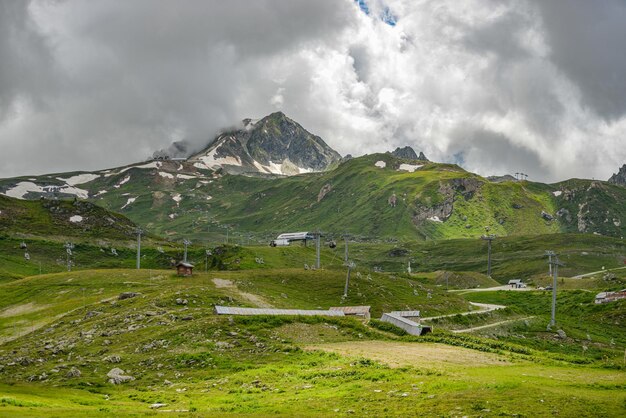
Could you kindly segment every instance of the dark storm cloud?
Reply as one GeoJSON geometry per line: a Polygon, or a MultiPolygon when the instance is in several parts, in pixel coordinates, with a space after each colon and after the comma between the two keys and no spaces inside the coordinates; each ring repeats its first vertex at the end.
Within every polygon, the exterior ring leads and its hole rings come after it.
{"type": "Polygon", "coordinates": [[[607,119],[616,119],[626,114],[626,54],[625,50],[626,40],[626,0],[608,0],[600,2],[581,0],[533,0],[540,9],[549,45],[551,59],[582,91],[585,103],[607,119]]]}
{"type": "MultiPolygon", "coordinates": [[[[4,149],[0,176],[82,168],[89,169],[127,163],[150,156],[156,149],[167,147],[171,142],[184,139],[197,149],[207,144],[216,131],[249,115],[239,115],[237,102],[243,89],[253,89],[267,81],[256,75],[263,72],[266,58],[292,53],[306,43],[321,44],[349,25],[344,8],[332,1],[185,1],[33,2],[8,1],[0,3],[0,63],[0,107],[10,117],[0,134],[0,142],[4,149]],[[56,94],[50,94],[51,86],[63,86],[56,94]],[[19,114],[6,112],[14,107],[21,107],[19,114]],[[42,103],[47,109],[31,107],[34,102],[42,103]]],[[[268,114],[272,109],[265,97],[265,106],[268,114]]]]}
{"type": "Polygon", "coordinates": [[[468,126],[459,126],[457,130],[451,135],[452,141],[449,149],[452,154],[452,159],[471,170],[480,170],[497,175],[501,175],[522,172],[527,173],[532,181],[545,177],[549,172],[542,162],[541,156],[537,152],[515,143],[509,138],[504,135],[478,127],[468,126]]]}
{"type": "Polygon", "coordinates": [[[20,96],[24,99],[37,101],[41,94],[49,93],[51,89],[49,73],[54,70],[52,57],[50,56],[45,38],[38,32],[34,23],[29,17],[28,11],[29,1],[5,1],[0,3],[0,120],[7,115],[14,101],[20,96]]]}

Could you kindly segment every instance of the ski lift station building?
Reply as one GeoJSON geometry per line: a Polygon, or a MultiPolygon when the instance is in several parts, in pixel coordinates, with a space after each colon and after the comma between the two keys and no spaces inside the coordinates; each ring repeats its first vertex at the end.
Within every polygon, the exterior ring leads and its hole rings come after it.
{"type": "Polygon", "coordinates": [[[279,246],[287,246],[293,241],[304,241],[306,244],[306,241],[316,239],[317,236],[316,233],[310,232],[296,232],[294,233],[285,233],[278,235],[278,237],[270,242],[270,246],[274,247],[279,246]]]}

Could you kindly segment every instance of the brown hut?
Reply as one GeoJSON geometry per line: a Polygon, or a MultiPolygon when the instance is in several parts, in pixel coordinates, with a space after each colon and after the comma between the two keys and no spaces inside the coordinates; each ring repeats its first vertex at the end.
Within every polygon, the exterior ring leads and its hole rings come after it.
{"type": "Polygon", "coordinates": [[[178,276],[182,276],[187,277],[192,276],[193,265],[189,263],[181,261],[176,264],[177,272],[178,276]]]}

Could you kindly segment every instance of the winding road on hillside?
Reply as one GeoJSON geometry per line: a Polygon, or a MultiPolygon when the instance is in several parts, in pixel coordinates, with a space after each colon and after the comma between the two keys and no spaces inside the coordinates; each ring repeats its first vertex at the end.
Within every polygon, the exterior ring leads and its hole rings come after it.
{"type": "Polygon", "coordinates": [[[528,320],[534,318],[534,316],[530,316],[522,318],[517,318],[506,320],[500,321],[493,323],[475,327],[457,330],[452,330],[453,333],[465,333],[495,327],[509,323],[520,321],[528,320]]]}
{"type": "Polygon", "coordinates": [[[626,265],[625,267],[620,267],[611,269],[607,269],[593,272],[575,276],[571,277],[575,279],[580,279],[586,277],[601,273],[614,271],[617,270],[626,269],[626,265]]]}
{"type": "MultiPolygon", "coordinates": [[[[465,316],[468,315],[485,313],[506,308],[507,307],[503,305],[489,304],[470,302],[471,305],[480,308],[477,310],[456,314],[451,314],[421,318],[421,321],[425,321],[448,317],[459,315],[465,316]]],[[[456,330],[452,330],[453,333],[466,333],[498,326],[509,323],[526,320],[533,318],[535,316],[529,316],[529,317],[509,319],[489,324],[469,328],[456,330]]]]}
{"type": "Polygon", "coordinates": [[[503,305],[489,304],[470,302],[471,305],[479,308],[480,309],[461,313],[443,315],[430,317],[421,318],[421,321],[431,320],[459,315],[465,316],[468,315],[484,313],[492,311],[507,308],[503,305]]]}

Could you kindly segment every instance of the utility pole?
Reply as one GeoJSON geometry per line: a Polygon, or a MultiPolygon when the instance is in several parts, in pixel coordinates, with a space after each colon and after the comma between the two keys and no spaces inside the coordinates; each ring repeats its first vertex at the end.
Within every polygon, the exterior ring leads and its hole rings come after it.
{"type": "MultiPolygon", "coordinates": [[[[482,236],[481,235],[481,239],[486,240],[488,243],[488,269],[487,274],[490,278],[491,276],[491,245],[492,241],[496,238],[495,235],[491,234],[487,234],[482,236]]],[[[488,232],[490,228],[486,226],[486,231],[488,232]]]]}
{"type": "Polygon", "coordinates": [[[554,251],[552,251],[546,250],[545,253],[549,258],[549,263],[548,261],[549,267],[549,276],[552,276],[552,257],[556,255],[554,251]]]}
{"type": "Polygon", "coordinates": [[[67,271],[69,272],[71,271],[71,267],[72,261],[71,262],[72,251],[75,245],[70,242],[67,242],[65,245],[67,257],[67,271]]]}
{"type": "Polygon", "coordinates": [[[183,262],[187,263],[187,247],[192,243],[186,239],[183,240],[184,248],[184,257],[183,262]]]}
{"type": "Polygon", "coordinates": [[[551,314],[550,327],[556,325],[556,317],[555,319],[556,309],[557,282],[558,276],[558,266],[563,264],[559,262],[558,257],[555,253],[554,255],[554,260],[550,262],[553,266],[553,276],[552,299],[552,303],[551,314]]]}
{"type": "Polygon", "coordinates": [[[355,267],[355,264],[352,262],[348,262],[347,265],[348,269],[346,279],[344,290],[344,295],[342,296],[346,299],[348,295],[349,283],[351,270],[355,267]]]}
{"type": "Polygon", "coordinates": [[[344,263],[346,266],[348,263],[349,250],[348,247],[348,236],[346,235],[344,235],[345,245],[344,263]]]}
{"type": "Polygon", "coordinates": [[[208,248],[205,252],[205,272],[208,272],[208,257],[213,254],[212,253],[210,249],[209,251],[208,248]]]}
{"type": "Polygon", "coordinates": [[[143,232],[141,228],[136,229],[137,239],[137,248],[136,263],[136,267],[139,271],[140,268],[141,252],[141,236],[143,232]]]}
{"type": "Polygon", "coordinates": [[[320,269],[320,260],[321,234],[318,230],[315,235],[316,235],[316,263],[315,265],[316,269],[320,269]]]}

